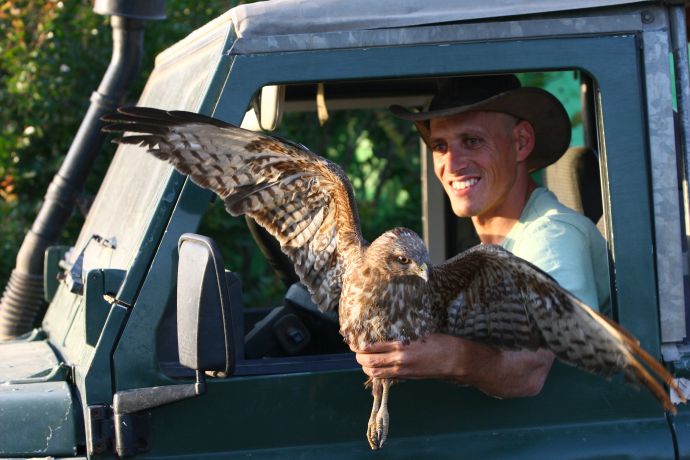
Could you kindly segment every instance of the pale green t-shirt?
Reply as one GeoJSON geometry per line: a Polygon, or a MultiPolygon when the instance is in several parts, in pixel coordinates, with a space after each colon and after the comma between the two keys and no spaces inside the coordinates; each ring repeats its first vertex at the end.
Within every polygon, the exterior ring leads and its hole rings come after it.
{"type": "Polygon", "coordinates": [[[559,284],[592,308],[604,314],[611,314],[610,288],[606,242],[593,223],[586,217],[560,203],[552,192],[544,188],[537,188],[531,195],[519,219],[501,244],[506,249],[537,266],[557,280],[559,284]]]}

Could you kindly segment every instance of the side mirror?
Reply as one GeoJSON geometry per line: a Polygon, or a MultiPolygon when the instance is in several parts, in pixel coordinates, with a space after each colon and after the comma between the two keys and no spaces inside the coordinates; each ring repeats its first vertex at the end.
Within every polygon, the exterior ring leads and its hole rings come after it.
{"type": "Polygon", "coordinates": [[[177,332],[180,364],[198,371],[216,371],[230,376],[235,370],[235,352],[233,344],[233,321],[227,282],[221,255],[217,246],[212,239],[199,235],[188,233],[181,236],[178,245],[179,255],[177,293],[177,332]]]}
{"type": "MultiPolygon", "coordinates": [[[[204,371],[217,371],[229,375],[234,372],[235,361],[231,309],[231,303],[226,276],[219,250],[213,240],[203,236],[192,234],[183,234],[178,243],[179,256],[178,273],[177,318],[179,358],[181,364],[194,370],[196,374],[196,383],[130,389],[116,392],[113,398],[115,449],[119,457],[136,455],[147,442],[141,433],[143,425],[137,421],[137,414],[149,409],[202,395],[206,390],[204,371]]],[[[97,453],[97,447],[89,442],[88,451],[92,454],[97,453]]],[[[86,431],[96,430],[88,423],[86,431]]],[[[241,301],[234,303],[241,308],[241,301]]]]}

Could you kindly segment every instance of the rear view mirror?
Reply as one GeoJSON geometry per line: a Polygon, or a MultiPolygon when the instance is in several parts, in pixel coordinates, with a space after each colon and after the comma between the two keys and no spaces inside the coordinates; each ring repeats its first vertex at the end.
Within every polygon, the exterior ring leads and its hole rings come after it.
{"type": "Polygon", "coordinates": [[[177,293],[177,332],[180,364],[198,371],[216,371],[228,375],[233,373],[235,366],[235,359],[233,343],[233,324],[227,283],[222,258],[216,244],[212,239],[199,235],[188,233],[181,236],[178,245],[179,255],[177,293]]]}
{"type": "Polygon", "coordinates": [[[285,103],[285,95],[286,87],[283,85],[268,85],[263,87],[254,99],[241,124],[241,127],[247,129],[254,131],[275,131],[282,121],[283,111],[283,107],[285,103]]]}
{"type": "Polygon", "coordinates": [[[268,131],[273,131],[279,126],[282,119],[285,96],[285,85],[270,85],[262,88],[261,93],[260,106],[259,121],[262,129],[268,131]]]}

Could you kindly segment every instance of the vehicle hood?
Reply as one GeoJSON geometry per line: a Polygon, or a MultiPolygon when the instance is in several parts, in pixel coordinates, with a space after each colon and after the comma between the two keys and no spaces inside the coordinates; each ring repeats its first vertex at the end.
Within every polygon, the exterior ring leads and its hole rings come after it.
{"type": "Polygon", "coordinates": [[[73,400],[69,385],[65,380],[58,358],[47,341],[13,341],[0,344],[0,435],[0,456],[76,456],[76,417],[73,400]]]}

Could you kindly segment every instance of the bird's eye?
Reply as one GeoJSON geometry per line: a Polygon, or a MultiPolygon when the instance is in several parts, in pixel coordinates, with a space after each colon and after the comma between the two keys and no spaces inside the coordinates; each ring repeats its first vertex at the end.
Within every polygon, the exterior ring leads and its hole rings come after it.
{"type": "Polygon", "coordinates": [[[398,256],[397,259],[398,262],[404,265],[406,265],[410,263],[411,261],[408,257],[402,256],[398,256]]]}

